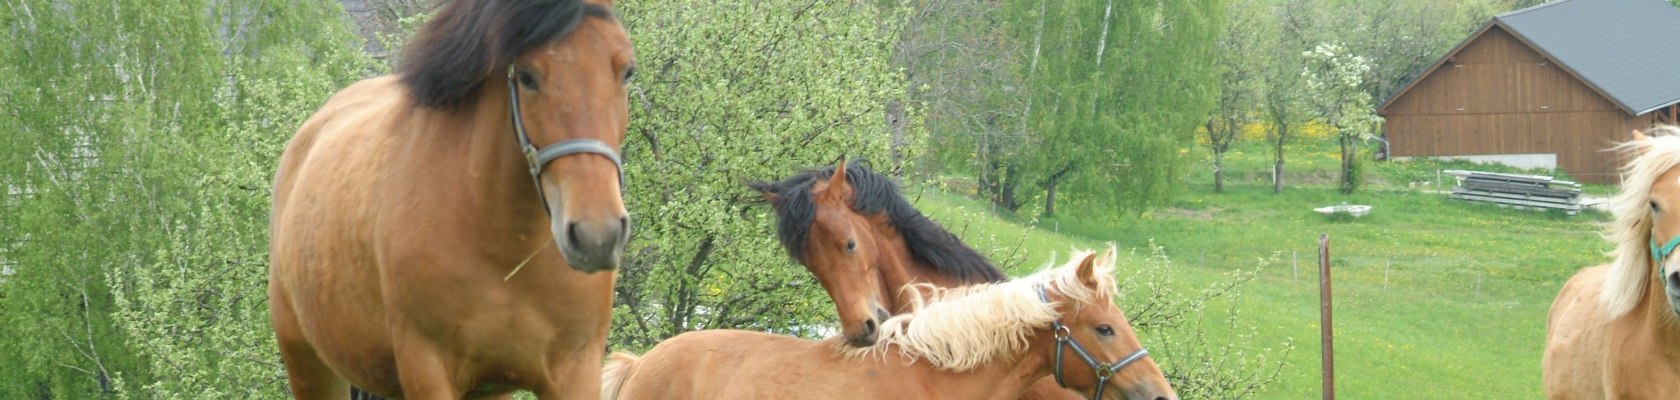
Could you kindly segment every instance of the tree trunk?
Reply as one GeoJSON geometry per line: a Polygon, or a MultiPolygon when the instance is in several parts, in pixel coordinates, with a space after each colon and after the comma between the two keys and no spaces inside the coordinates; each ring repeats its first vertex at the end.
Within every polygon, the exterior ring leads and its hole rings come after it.
{"type": "Polygon", "coordinates": [[[1341,193],[1346,194],[1351,194],[1355,189],[1352,174],[1352,139],[1346,135],[1339,135],[1340,148],[1341,154],[1341,193]]]}
{"type": "Polygon", "coordinates": [[[886,106],[886,121],[891,132],[891,140],[889,144],[892,161],[892,170],[896,176],[902,178],[907,172],[903,170],[904,160],[903,148],[907,142],[906,131],[906,106],[897,100],[889,100],[886,106]]]}
{"type": "Polygon", "coordinates": [[[1047,218],[1054,216],[1055,208],[1055,201],[1057,189],[1060,180],[1073,169],[1073,165],[1066,165],[1050,176],[1042,183],[1047,192],[1043,216],[1047,218]]]}
{"type": "Polygon", "coordinates": [[[1013,164],[1005,166],[1002,170],[1001,183],[1001,189],[998,193],[998,197],[993,203],[1002,207],[1012,213],[1018,210],[1021,205],[1016,201],[1015,190],[1019,183],[1018,168],[1013,164]]]}
{"type": "Polygon", "coordinates": [[[1281,194],[1284,169],[1285,158],[1284,154],[1286,141],[1289,130],[1288,122],[1281,118],[1277,118],[1273,127],[1276,131],[1275,140],[1274,167],[1273,184],[1274,194],[1281,194]]]}
{"type": "Polygon", "coordinates": [[[1213,174],[1214,178],[1214,188],[1216,193],[1222,193],[1223,189],[1223,181],[1222,152],[1215,151],[1213,164],[1214,168],[1213,174]]]}
{"type": "Polygon", "coordinates": [[[1045,217],[1053,217],[1055,209],[1055,200],[1057,185],[1056,181],[1051,181],[1047,187],[1047,193],[1045,205],[1045,209],[1043,215],[1045,217]]]}

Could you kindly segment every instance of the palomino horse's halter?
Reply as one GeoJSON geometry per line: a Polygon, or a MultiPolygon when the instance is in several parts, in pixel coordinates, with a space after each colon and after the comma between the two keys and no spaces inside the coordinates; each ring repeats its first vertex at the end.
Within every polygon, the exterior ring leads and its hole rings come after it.
{"type": "Polygon", "coordinates": [[[552,217],[552,213],[540,183],[542,167],[558,158],[575,154],[598,154],[610,160],[618,171],[620,193],[624,190],[624,178],[623,163],[616,149],[599,140],[585,138],[565,140],[539,148],[532,144],[523,123],[515,68],[509,65],[507,80],[510,96],[510,113],[514,132],[528,165],[535,187],[546,213],[552,217]]]}
{"type": "MultiPolygon", "coordinates": [[[[1148,356],[1148,351],[1144,348],[1140,348],[1117,362],[1110,364],[1098,362],[1085,348],[1072,338],[1070,329],[1058,320],[1052,322],[1052,327],[1057,344],[1054,362],[1054,375],[1058,384],[1063,388],[1067,388],[1062,367],[1063,357],[1066,348],[1071,347],[1080,358],[1093,369],[1097,381],[1093,399],[1100,400],[1105,389],[1107,381],[1122,369],[1148,356]]],[[[1037,288],[1042,301],[1049,302],[1045,286],[1041,285],[1037,288]]]]}
{"type": "MultiPolygon", "coordinates": [[[[1680,247],[1680,236],[1673,238],[1665,244],[1659,247],[1655,239],[1655,233],[1653,229],[1650,241],[1652,262],[1656,265],[1655,272],[1658,276],[1658,279],[1662,279],[1663,269],[1663,263],[1667,258],[1675,253],[1676,247],[1680,247]]],[[[1675,311],[1680,314],[1680,309],[1675,311]]]]}

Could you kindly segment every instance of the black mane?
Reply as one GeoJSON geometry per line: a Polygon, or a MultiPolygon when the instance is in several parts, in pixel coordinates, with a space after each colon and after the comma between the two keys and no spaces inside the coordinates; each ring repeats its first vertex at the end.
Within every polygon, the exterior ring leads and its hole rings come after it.
{"type": "MultiPolygon", "coordinates": [[[[912,255],[916,260],[933,267],[938,273],[955,278],[966,283],[994,282],[1006,279],[1005,275],[985,258],[942,227],[922,214],[900,195],[897,185],[888,178],[869,170],[867,162],[859,160],[847,165],[846,178],[854,193],[853,211],[865,215],[887,215],[890,223],[902,236],[912,255]]],[[[833,176],[835,166],[806,170],[779,182],[756,182],[747,184],[752,188],[775,194],[778,238],[791,257],[805,263],[804,253],[816,207],[811,195],[813,183],[824,181],[833,176]]]]}
{"type": "Polygon", "coordinates": [[[449,3],[425,24],[405,50],[398,69],[402,83],[408,88],[414,101],[419,105],[443,109],[454,109],[476,94],[486,81],[501,72],[520,55],[565,36],[573,30],[585,16],[613,18],[609,9],[575,0],[457,0],[449,3]]]}

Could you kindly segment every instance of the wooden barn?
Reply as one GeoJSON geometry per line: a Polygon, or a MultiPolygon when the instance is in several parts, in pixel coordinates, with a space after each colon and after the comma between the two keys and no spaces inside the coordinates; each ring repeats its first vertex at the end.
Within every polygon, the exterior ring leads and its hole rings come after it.
{"type": "Polygon", "coordinates": [[[1617,183],[1618,157],[1603,150],[1618,141],[1630,139],[1630,130],[1647,128],[1654,123],[1675,123],[1680,114],[1680,44],[1680,11],[1663,0],[1562,0],[1500,15],[1485,24],[1379,106],[1378,113],[1386,118],[1383,134],[1389,142],[1389,154],[1396,159],[1416,157],[1458,158],[1528,167],[1558,167],[1579,181],[1598,183],[1617,183]]]}

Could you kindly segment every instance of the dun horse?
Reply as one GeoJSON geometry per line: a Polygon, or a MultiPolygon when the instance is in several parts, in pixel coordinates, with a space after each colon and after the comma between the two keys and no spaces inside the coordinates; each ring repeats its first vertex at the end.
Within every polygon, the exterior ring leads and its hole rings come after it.
{"type": "Polygon", "coordinates": [[[882,321],[877,343],[859,348],[837,339],[813,341],[751,331],[713,330],[688,332],[661,343],[641,357],[615,352],[603,378],[603,399],[690,399],[763,398],[836,399],[885,398],[1015,399],[1037,379],[1053,376],[1075,390],[1095,393],[1098,398],[1167,399],[1176,397],[1158,368],[1148,360],[1121,311],[1114,305],[1113,248],[1101,256],[1085,251],[1066,265],[1014,281],[947,289],[924,286],[917,293],[930,293],[932,299],[914,311],[882,321]]]}
{"type": "MultiPolygon", "coordinates": [[[[1004,273],[939,225],[923,215],[900,194],[896,185],[887,177],[870,170],[865,162],[857,161],[848,166],[810,169],[778,182],[759,182],[748,185],[761,192],[776,210],[779,239],[792,258],[805,265],[834,299],[844,332],[855,346],[871,345],[875,321],[886,318],[869,306],[881,301],[895,312],[907,312],[912,304],[910,294],[899,290],[913,283],[927,283],[940,288],[1004,281],[1004,273]]],[[[1042,379],[1020,398],[1024,400],[1078,399],[1082,396],[1059,388],[1055,380],[1042,379]]]]}
{"type": "Polygon", "coordinates": [[[1649,136],[1634,131],[1634,140],[1616,147],[1632,160],[1623,167],[1622,189],[1609,203],[1615,218],[1607,235],[1615,244],[1614,263],[1583,269],[1566,283],[1551,307],[1543,363],[1544,391],[1552,399],[1680,399],[1680,293],[1680,258],[1673,255],[1680,239],[1680,189],[1680,129],[1664,126],[1651,131],[1649,136]]]}
{"type": "Polygon", "coordinates": [[[452,399],[506,396],[515,389],[529,389],[544,399],[597,398],[616,269],[629,227],[620,193],[623,179],[618,150],[628,122],[625,83],[635,65],[631,44],[607,1],[519,0],[459,0],[442,8],[407,48],[397,74],[360,81],[334,96],[300,128],[280,159],[271,211],[270,315],[294,396],[301,399],[344,399],[351,384],[380,395],[413,399],[452,399]]]}

